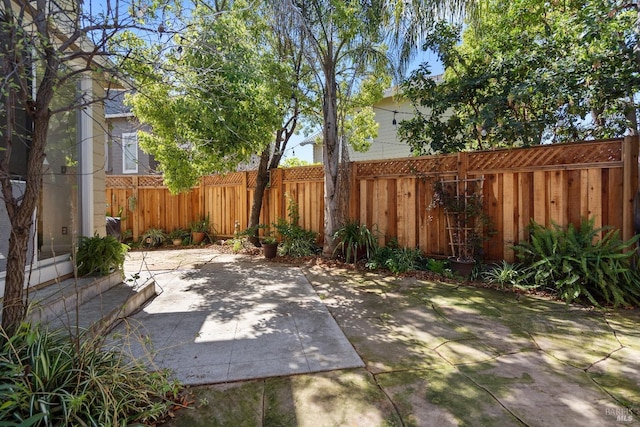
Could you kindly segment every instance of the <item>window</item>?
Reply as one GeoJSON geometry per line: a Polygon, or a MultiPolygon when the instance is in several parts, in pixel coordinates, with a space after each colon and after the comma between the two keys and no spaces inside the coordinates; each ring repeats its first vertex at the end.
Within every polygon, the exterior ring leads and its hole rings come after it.
{"type": "Polygon", "coordinates": [[[136,133],[123,133],[122,136],[123,162],[123,173],[138,173],[138,142],[136,133]]]}

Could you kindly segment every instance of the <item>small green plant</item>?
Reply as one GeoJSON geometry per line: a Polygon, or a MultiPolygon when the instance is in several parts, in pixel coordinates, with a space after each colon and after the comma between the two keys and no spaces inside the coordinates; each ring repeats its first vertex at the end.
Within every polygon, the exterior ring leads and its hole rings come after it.
{"type": "Polygon", "coordinates": [[[204,240],[204,238],[208,238],[209,242],[214,242],[216,230],[210,222],[209,215],[206,215],[198,220],[190,222],[191,239],[190,243],[197,244],[201,244],[204,240]],[[204,235],[196,236],[200,233],[204,233],[204,235]]]}
{"type": "Polygon", "coordinates": [[[75,258],[75,262],[78,270],[78,274],[82,276],[90,274],[106,275],[117,269],[122,269],[129,246],[120,242],[113,236],[107,236],[101,237],[97,233],[92,237],[80,236],[79,243],[75,258]]]}
{"type": "Polygon", "coordinates": [[[170,380],[167,371],[148,372],[141,363],[133,362],[118,349],[103,350],[104,341],[88,337],[70,338],[66,330],[49,330],[42,326],[23,323],[11,337],[0,328],[0,414],[1,425],[46,426],[64,426],[68,425],[89,426],[110,426],[142,424],[149,425],[164,419],[178,398],[179,384],[170,380]]]}
{"type": "Polygon", "coordinates": [[[356,220],[350,220],[336,231],[333,238],[337,243],[333,255],[339,255],[343,257],[347,263],[351,262],[356,263],[362,256],[368,260],[373,256],[378,246],[377,239],[377,231],[372,231],[365,225],[356,220]]]}
{"type": "Polygon", "coordinates": [[[634,246],[640,238],[640,234],[625,242],[618,238],[619,232],[610,228],[594,228],[595,218],[582,220],[580,227],[576,228],[571,224],[565,228],[555,224],[549,229],[532,221],[529,227],[530,233],[530,241],[521,243],[514,247],[519,257],[525,264],[524,274],[522,280],[529,285],[555,291],[563,299],[568,303],[577,300],[586,301],[598,307],[602,302],[615,306],[640,305],[640,274],[637,269],[631,268],[631,261],[634,256],[634,246]]]}
{"type": "Polygon", "coordinates": [[[278,251],[280,255],[285,256],[299,257],[310,256],[316,254],[318,250],[316,242],[317,234],[312,231],[306,230],[299,225],[299,212],[297,203],[293,200],[289,198],[288,211],[288,221],[283,218],[279,218],[277,222],[273,226],[281,239],[278,251]]]}
{"type": "Polygon", "coordinates": [[[395,274],[399,274],[420,269],[424,259],[422,252],[419,248],[402,248],[398,246],[397,241],[393,240],[383,247],[379,247],[375,252],[372,257],[366,265],[370,269],[375,269],[384,268],[395,274]]]}
{"type": "Polygon", "coordinates": [[[503,260],[504,261],[500,264],[493,265],[489,270],[485,271],[481,274],[482,279],[490,283],[499,285],[502,287],[508,286],[509,287],[519,287],[523,273],[522,271],[523,267],[520,263],[514,264],[509,263],[503,260]]]}
{"type": "Polygon", "coordinates": [[[244,240],[235,238],[233,239],[232,240],[232,252],[237,254],[238,253],[243,249],[243,241],[244,240]]]}
{"type": "Polygon", "coordinates": [[[265,235],[261,240],[263,244],[276,244],[278,243],[276,237],[272,235],[265,235]]]}
{"type": "Polygon", "coordinates": [[[168,234],[168,238],[172,240],[179,240],[177,239],[183,240],[189,235],[188,231],[182,228],[175,228],[169,233],[168,234]]]}
{"type": "Polygon", "coordinates": [[[447,267],[447,262],[443,260],[438,260],[431,258],[430,258],[426,260],[425,269],[435,273],[442,274],[444,273],[447,267]]]}
{"type": "Polygon", "coordinates": [[[207,233],[211,232],[211,228],[209,215],[205,215],[207,216],[200,217],[200,219],[191,222],[189,227],[192,233],[193,232],[203,232],[207,233]]]}
{"type": "Polygon", "coordinates": [[[150,228],[141,236],[141,243],[149,246],[153,246],[153,247],[162,245],[166,240],[167,236],[162,229],[150,228]]]}
{"type": "Polygon", "coordinates": [[[121,239],[123,240],[121,241],[127,242],[132,241],[133,235],[133,233],[131,229],[126,229],[122,234],[121,239]]]}

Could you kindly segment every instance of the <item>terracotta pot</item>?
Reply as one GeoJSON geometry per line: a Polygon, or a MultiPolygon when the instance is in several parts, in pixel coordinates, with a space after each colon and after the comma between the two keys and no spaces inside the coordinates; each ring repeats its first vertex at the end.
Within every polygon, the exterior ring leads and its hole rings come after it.
{"type": "Polygon", "coordinates": [[[204,240],[205,236],[205,232],[192,232],[192,243],[195,244],[199,244],[204,240]]]}
{"type": "Polygon", "coordinates": [[[275,258],[277,255],[277,251],[278,245],[277,243],[273,243],[267,244],[268,243],[263,243],[262,245],[264,253],[265,258],[275,258]]]}
{"type": "Polygon", "coordinates": [[[475,264],[475,260],[461,260],[457,258],[453,257],[449,257],[448,260],[450,264],[452,271],[466,278],[469,278],[473,271],[475,264]]]}
{"type": "Polygon", "coordinates": [[[182,239],[178,239],[180,238],[176,239],[173,239],[172,242],[174,246],[180,246],[182,243],[182,239]]]}

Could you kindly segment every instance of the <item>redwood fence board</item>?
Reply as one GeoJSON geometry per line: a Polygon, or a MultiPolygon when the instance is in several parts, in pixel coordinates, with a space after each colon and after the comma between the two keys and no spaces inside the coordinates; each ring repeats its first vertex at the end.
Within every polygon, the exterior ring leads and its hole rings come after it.
{"type": "MultiPolygon", "coordinates": [[[[485,259],[514,261],[513,244],[528,238],[528,226],[531,220],[548,226],[552,223],[579,225],[582,218],[594,216],[596,227],[611,226],[621,230],[621,234],[626,240],[633,235],[632,222],[633,197],[638,190],[638,165],[639,137],[619,139],[445,155],[351,163],[348,215],[372,227],[376,225],[380,232],[379,244],[384,244],[395,238],[402,246],[419,247],[429,255],[449,255],[449,246],[443,209],[430,209],[434,181],[441,179],[446,180],[484,178],[483,193],[485,208],[491,219],[494,232],[484,245],[485,259]]],[[[107,176],[107,215],[116,215],[122,211],[122,230],[129,230],[135,239],[152,227],[169,231],[177,227],[187,228],[190,222],[208,214],[217,234],[226,237],[232,236],[237,225],[241,231],[247,227],[256,180],[256,171],[203,177],[199,185],[186,193],[173,195],[163,186],[161,176],[107,176]]],[[[287,207],[291,199],[298,204],[301,225],[318,233],[319,242],[323,239],[324,215],[324,173],[322,165],[272,170],[269,184],[264,197],[261,223],[269,224],[288,217],[287,207]]]]}

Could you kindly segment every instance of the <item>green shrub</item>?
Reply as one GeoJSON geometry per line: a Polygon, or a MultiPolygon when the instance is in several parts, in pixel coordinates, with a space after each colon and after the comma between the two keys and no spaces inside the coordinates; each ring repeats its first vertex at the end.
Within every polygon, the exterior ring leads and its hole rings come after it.
{"type": "Polygon", "coordinates": [[[379,247],[375,252],[372,257],[366,265],[370,269],[376,269],[383,268],[388,270],[395,274],[403,273],[414,270],[421,269],[425,259],[422,254],[420,248],[402,248],[398,247],[397,242],[394,240],[383,247],[379,247]]]}
{"type": "Polygon", "coordinates": [[[585,300],[596,306],[603,302],[615,306],[639,305],[640,301],[640,275],[637,270],[631,268],[631,261],[634,255],[633,247],[640,236],[636,236],[625,243],[618,238],[619,231],[608,228],[595,229],[593,219],[583,219],[578,230],[571,224],[565,229],[554,223],[551,229],[532,222],[530,226],[530,240],[513,247],[526,266],[522,280],[529,285],[555,290],[567,303],[577,300],[585,300]],[[602,231],[603,237],[598,237],[602,231]]]}
{"type": "Polygon", "coordinates": [[[312,231],[306,230],[299,225],[299,212],[297,203],[293,200],[289,198],[288,213],[289,221],[283,218],[279,218],[277,222],[273,226],[280,237],[280,244],[278,248],[279,254],[283,256],[301,257],[315,255],[319,249],[316,243],[317,234],[312,231]]]}
{"type": "Polygon", "coordinates": [[[425,260],[427,261],[426,262],[424,266],[426,270],[427,270],[431,271],[435,273],[442,274],[444,273],[447,267],[447,261],[443,260],[438,260],[430,258],[425,260]]]}
{"type": "Polygon", "coordinates": [[[74,341],[62,330],[50,331],[41,326],[32,326],[24,322],[10,338],[0,327],[0,415],[1,425],[40,426],[90,425],[95,426],[123,426],[137,422],[149,424],[164,418],[178,396],[178,384],[169,380],[166,372],[148,373],[141,364],[130,362],[119,350],[107,351],[101,349],[102,341],[89,339],[74,341]]]}
{"type": "Polygon", "coordinates": [[[106,275],[117,269],[122,269],[129,246],[120,242],[113,236],[109,236],[100,237],[97,233],[92,237],[81,236],[76,254],[75,261],[79,275],[97,274],[102,275],[106,275]]]}
{"type": "Polygon", "coordinates": [[[365,257],[367,260],[371,258],[378,246],[376,232],[367,228],[366,224],[361,224],[356,220],[347,222],[335,232],[333,238],[337,243],[333,255],[342,255],[347,263],[351,262],[356,263],[360,257],[365,257]]]}

